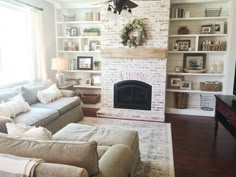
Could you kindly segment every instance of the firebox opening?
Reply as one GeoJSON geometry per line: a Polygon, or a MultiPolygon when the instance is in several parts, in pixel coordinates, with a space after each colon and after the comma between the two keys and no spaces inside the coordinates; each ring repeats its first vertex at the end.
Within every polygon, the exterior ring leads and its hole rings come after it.
{"type": "Polygon", "coordinates": [[[117,108],[133,109],[146,110],[151,110],[151,102],[152,86],[146,83],[140,81],[134,80],[125,80],[127,81],[122,81],[115,84],[114,85],[114,107],[117,108]]]}

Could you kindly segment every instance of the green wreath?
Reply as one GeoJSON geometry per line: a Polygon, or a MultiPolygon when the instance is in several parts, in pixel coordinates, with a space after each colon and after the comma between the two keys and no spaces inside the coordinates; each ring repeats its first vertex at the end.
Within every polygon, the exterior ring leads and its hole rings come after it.
{"type": "Polygon", "coordinates": [[[135,48],[140,45],[145,41],[145,32],[144,27],[140,20],[138,19],[134,19],[133,21],[125,25],[122,30],[121,35],[121,39],[122,39],[121,43],[125,46],[129,45],[127,46],[131,47],[134,46],[135,48]],[[134,30],[136,30],[138,34],[137,36],[132,36],[128,35],[134,30]]]}

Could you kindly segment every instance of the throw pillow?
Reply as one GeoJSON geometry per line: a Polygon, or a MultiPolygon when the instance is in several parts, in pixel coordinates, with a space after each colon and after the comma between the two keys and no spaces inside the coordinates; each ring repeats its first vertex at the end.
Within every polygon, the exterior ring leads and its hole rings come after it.
{"type": "Polygon", "coordinates": [[[56,84],[53,84],[53,85],[46,89],[41,91],[38,91],[37,96],[40,102],[44,104],[46,104],[52,102],[57,99],[61,97],[62,97],[61,91],[57,88],[56,84]]]}
{"type": "Polygon", "coordinates": [[[52,138],[52,133],[45,128],[43,127],[27,126],[22,124],[8,123],[6,125],[8,134],[12,136],[22,137],[35,139],[40,140],[51,140],[52,138]]]}
{"type": "Polygon", "coordinates": [[[30,108],[29,104],[26,102],[25,101],[21,94],[19,94],[14,97],[9,99],[9,101],[5,103],[0,104],[0,116],[13,117],[14,117],[20,113],[26,112],[31,109],[30,108]]]}
{"type": "Polygon", "coordinates": [[[24,96],[25,101],[29,103],[30,105],[39,102],[38,97],[37,99],[37,95],[38,91],[44,90],[45,89],[52,85],[52,83],[49,79],[48,81],[42,82],[31,83],[23,86],[21,87],[21,91],[23,98],[24,96]]]}
{"type": "Polygon", "coordinates": [[[90,176],[96,175],[99,171],[98,164],[97,143],[94,141],[86,143],[75,142],[67,141],[44,141],[27,139],[21,138],[17,138],[9,136],[10,135],[0,133],[0,153],[4,153],[9,154],[31,158],[40,158],[44,160],[49,163],[56,163],[70,165],[78,167],[85,168],[90,176]]]}

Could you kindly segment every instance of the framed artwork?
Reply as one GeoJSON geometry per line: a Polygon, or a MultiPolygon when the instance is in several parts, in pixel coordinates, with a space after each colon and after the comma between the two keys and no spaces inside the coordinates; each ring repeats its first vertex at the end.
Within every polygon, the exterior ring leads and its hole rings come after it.
{"type": "Polygon", "coordinates": [[[168,87],[172,89],[180,89],[180,83],[184,80],[184,76],[169,76],[168,84],[169,86],[168,87]]]}
{"type": "Polygon", "coordinates": [[[77,56],[77,69],[80,70],[93,70],[93,57],[89,56],[77,56]]]}
{"type": "Polygon", "coordinates": [[[67,38],[68,37],[71,35],[71,27],[66,26],[64,29],[64,34],[67,38]]]}
{"type": "Polygon", "coordinates": [[[93,40],[89,41],[90,52],[91,51],[96,51],[97,50],[97,46],[100,45],[100,41],[96,40],[93,40]]]}
{"type": "Polygon", "coordinates": [[[186,54],[185,52],[184,57],[183,65],[184,69],[193,70],[201,70],[206,69],[206,54],[202,53],[204,54],[198,54],[194,53],[186,54]]]}
{"type": "Polygon", "coordinates": [[[186,81],[182,81],[180,84],[180,89],[187,90],[191,90],[192,88],[192,82],[186,81]]]}
{"type": "Polygon", "coordinates": [[[70,29],[70,36],[78,36],[78,29],[73,27],[73,28],[70,29]]]}
{"type": "Polygon", "coordinates": [[[214,24],[213,29],[214,33],[217,34],[224,34],[224,27],[225,29],[224,24],[223,22],[217,22],[217,24],[214,24]]]}
{"type": "Polygon", "coordinates": [[[178,45],[179,44],[176,43],[172,44],[172,51],[178,51],[178,45]]]}
{"type": "Polygon", "coordinates": [[[191,40],[178,40],[176,41],[178,46],[178,51],[188,51],[191,46],[191,40]]]}
{"type": "Polygon", "coordinates": [[[211,24],[209,25],[202,25],[201,28],[201,33],[204,34],[209,34],[213,33],[213,25],[211,24]]]}

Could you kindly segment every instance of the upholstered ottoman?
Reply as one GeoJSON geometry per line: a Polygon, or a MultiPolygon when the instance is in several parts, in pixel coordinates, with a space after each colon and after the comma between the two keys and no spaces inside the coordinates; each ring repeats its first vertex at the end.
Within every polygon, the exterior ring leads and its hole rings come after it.
{"type": "Polygon", "coordinates": [[[138,132],[134,130],[129,130],[125,129],[115,128],[110,129],[110,128],[99,127],[81,124],[75,123],[70,123],[62,129],[55,134],[53,135],[53,139],[58,140],[77,141],[86,142],[95,141],[97,142],[99,146],[112,146],[118,144],[122,144],[127,146],[132,149],[133,152],[135,157],[132,169],[131,176],[133,176],[139,162],[140,158],[139,143],[138,132]]]}

